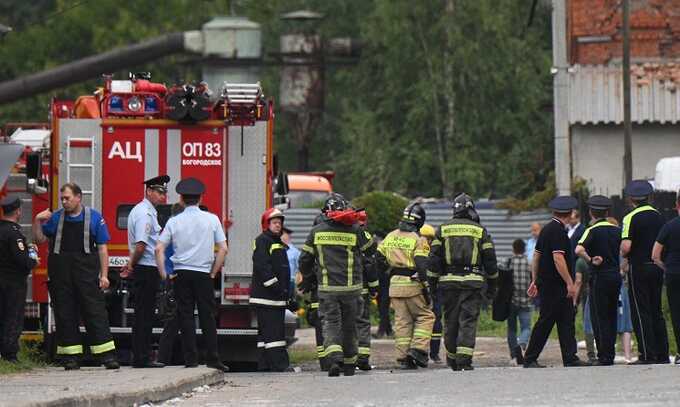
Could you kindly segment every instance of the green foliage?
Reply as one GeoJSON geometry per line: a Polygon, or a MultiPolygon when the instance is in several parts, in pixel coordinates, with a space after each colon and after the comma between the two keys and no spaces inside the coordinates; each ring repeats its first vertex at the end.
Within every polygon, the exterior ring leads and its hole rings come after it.
{"type": "Polygon", "coordinates": [[[545,184],[543,189],[532,194],[525,199],[514,198],[514,197],[503,200],[496,204],[496,206],[503,209],[507,209],[512,213],[517,213],[525,211],[530,211],[540,209],[546,209],[550,200],[551,200],[556,196],[557,192],[555,184],[554,174],[551,174],[549,181],[545,184]]]}
{"type": "Polygon", "coordinates": [[[389,192],[375,191],[359,196],[352,201],[353,206],[359,208],[365,208],[368,216],[368,231],[373,234],[385,235],[396,228],[404,208],[408,204],[408,200],[394,193],[389,192]]]}
{"type": "MultiPolygon", "coordinates": [[[[451,192],[463,190],[477,197],[513,196],[524,199],[547,184],[553,156],[551,121],[552,81],[550,74],[550,7],[540,2],[531,28],[525,28],[529,4],[491,0],[438,0],[415,3],[411,0],[337,1],[307,0],[180,0],[123,2],[108,0],[78,2],[74,0],[5,0],[0,7],[0,21],[16,29],[0,42],[0,82],[163,34],[198,28],[213,17],[234,12],[261,23],[266,59],[271,63],[282,33],[302,29],[300,24],[280,20],[281,13],[305,8],[325,14],[326,18],[314,24],[324,38],[353,36],[363,42],[362,56],[356,65],[340,65],[326,59],[324,113],[310,146],[312,169],[337,171],[334,188],[350,197],[376,190],[391,190],[407,196],[450,196],[451,192]]],[[[51,97],[70,98],[91,93],[101,82],[94,79],[0,107],[0,125],[10,121],[45,121],[51,97]]],[[[176,79],[197,80],[201,76],[194,56],[180,55],[114,72],[117,78],[126,77],[128,71],[150,70],[158,81],[173,83],[176,79]]],[[[295,169],[297,146],[290,117],[279,113],[276,125],[276,143],[282,171],[295,169]]],[[[262,68],[262,82],[267,95],[278,100],[280,66],[266,63],[262,68]]]]}
{"type": "Polygon", "coordinates": [[[0,360],[0,375],[5,374],[16,373],[33,369],[47,366],[45,356],[41,350],[42,342],[24,342],[22,341],[17,363],[10,363],[4,360],[0,360]]]}

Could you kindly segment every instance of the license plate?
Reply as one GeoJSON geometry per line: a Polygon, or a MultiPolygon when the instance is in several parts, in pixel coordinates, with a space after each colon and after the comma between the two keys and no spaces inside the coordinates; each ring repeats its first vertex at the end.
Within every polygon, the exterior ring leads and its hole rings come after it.
{"type": "Polygon", "coordinates": [[[127,264],[129,258],[126,256],[109,256],[109,267],[122,267],[126,264],[127,264]]]}

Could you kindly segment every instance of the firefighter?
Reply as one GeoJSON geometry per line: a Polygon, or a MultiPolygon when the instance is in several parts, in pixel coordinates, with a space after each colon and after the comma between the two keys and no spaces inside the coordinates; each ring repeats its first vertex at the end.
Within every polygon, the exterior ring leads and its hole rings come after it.
{"type": "MultiPolygon", "coordinates": [[[[440,352],[442,333],[441,293],[438,291],[431,291],[432,303],[432,307],[435,317],[430,344],[430,360],[437,364],[441,364],[440,352]]],[[[430,246],[435,236],[435,228],[428,224],[424,224],[420,229],[419,234],[426,239],[429,246],[430,246]]],[[[428,278],[434,277],[429,269],[429,259],[428,261],[428,278]]]]}
{"type": "Polygon", "coordinates": [[[592,365],[613,365],[614,361],[617,332],[617,321],[618,301],[622,280],[619,269],[620,229],[606,220],[607,213],[612,204],[610,199],[601,195],[593,195],[588,200],[592,225],[585,230],[576,247],[575,253],[586,261],[589,265],[589,283],[590,287],[589,294],[590,313],[598,354],[598,360],[592,365]]]}
{"type": "Polygon", "coordinates": [[[145,198],[132,209],[128,216],[127,226],[130,257],[128,262],[121,271],[122,276],[133,271],[133,283],[135,317],[132,329],[133,367],[138,368],[162,368],[165,364],[150,360],[151,342],[157,291],[161,280],[166,280],[165,271],[157,268],[155,257],[155,248],[161,229],[158,220],[157,206],[165,202],[167,191],[167,183],[171,180],[166,174],[144,181],[145,187],[145,198]]]}
{"type": "Polygon", "coordinates": [[[390,292],[391,306],[395,313],[395,342],[398,361],[402,369],[417,369],[417,367],[427,367],[430,343],[435,317],[431,309],[431,297],[427,280],[427,269],[429,246],[426,239],[418,234],[425,221],[425,210],[416,202],[405,208],[398,228],[388,234],[378,247],[377,263],[382,271],[390,273],[390,292]]]}
{"type": "Polygon", "coordinates": [[[669,363],[669,348],[665,320],[662,312],[661,301],[663,282],[663,272],[661,268],[654,264],[651,258],[651,254],[654,243],[664,223],[663,217],[649,202],[649,198],[653,191],[652,186],[646,180],[634,180],[625,187],[625,193],[631,200],[635,208],[623,218],[622,238],[620,252],[628,265],[630,288],[629,293],[633,326],[638,342],[639,358],[636,364],[662,364],[669,363]]]}
{"type": "Polygon", "coordinates": [[[477,323],[481,306],[484,300],[482,290],[486,281],[486,297],[491,300],[495,294],[498,276],[495,251],[493,243],[485,228],[470,218],[476,214],[473,200],[463,192],[455,198],[453,204],[453,219],[437,228],[430,255],[432,278],[432,285],[441,289],[445,326],[445,345],[447,352],[447,362],[454,371],[465,370],[473,370],[472,361],[475,343],[477,323]]]}
{"type": "Polygon", "coordinates": [[[107,243],[110,239],[106,224],[101,214],[95,210],[82,204],[82,190],[76,183],[66,183],[60,189],[60,198],[63,208],[53,213],[48,209],[36,215],[33,225],[33,234],[35,242],[39,244],[49,239],[48,276],[48,287],[53,307],[56,324],[57,354],[63,361],[65,370],[75,370],[80,368],[79,360],[83,353],[79,324],[82,318],[86,329],[91,353],[100,360],[107,369],[118,369],[119,365],[115,356],[115,345],[111,335],[103,290],[109,288],[107,243]]]}
{"type": "Polygon", "coordinates": [[[0,206],[3,212],[0,221],[0,358],[11,363],[17,362],[17,355],[19,348],[19,339],[23,328],[24,312],[27,290],[27,275],[39,263],[34,245],[29,247],[18,223],[22,216],[21,201],[18,197],[8,197],[0,201],[0,206]]]}
{"type": "Polygon", "coordinates": [[[253,271],[249,304],[255,307],[258,324],[258,349],[260,353],[259,370],[264,371],[283,372],[289,370],[289,357],[286,349],[285,330],[285,311],[288,303],[290,282],[290,271],[287,253],[288,246],[281,239],[282,230],[285,218],[281,211],[271,207],[263,213],[261,219],[262,233],[253,241],[253,271]]]}
{"type": "Polygon", "coordinates": [[[200,180],[193,178],[181,179],[175,188],[185,209],[180,213],[169,219],[158,239],[155,252],[157,268],[165,270],[165,250],[170,243],[175,251],[171,258],[174,270],[177,275],[174,287],[177,302],[185,364],[187,368],[198,367],[198,354],[196,344],[196,333],[194,309],[197,308],[205,352],[206,366],[226,373],[230,369],[222,363],[218,355],[215,311],[214,278],[221,269],[228,250],[222,225],[218,217],[211,213],[199,209],[198,205],[205,190],[205,186],[200,180]]]}
{"type": "MultiPolygon", "coordinates": [[[[317,284],[314,273],[314,276],[305,280],[304,283],[301,281],[297,281],[297,285],[302,292],[311,294],[306,315],[307,322],[315,328],[315,339],[317,352],[317,356],[321,370],[327,372],[329,367],[327,359],[325,355],[323,329],[323,316],[319,309],[318,282],[317,284]]],[[[324,221],[324,212],[315,218],[313,225],[315,226],[324,221]]]]}
{"type": "Polygon", "coordinates": [[[356,316],[359,312],[361,291],[363,286],[361,264],[361,254],[372,255],[375,251],[375,243],[369,234],[361,230],[357,223],[356,212],[348,208],[348,202],[340,194],[331,194],[324,203],[325,214],[324,221],[312,229],[304,245],[299,264],[303,279],[302,285],[307,289],[307,284],[318,282],[320,309],[324,319],[324,350],[329,362],[329,376],[339,376],[342,369],[347,377],[354,375],[357,358],[357,345],[356,316]]]}
{"type": "MultiPolygon", "coordinates": [[[[358,350],[357,369],[364,371],[368,371],[372,370],[370,362],[371,333],[370,314],[370,307],[371,299],[376,297],[379,283],[374,265],[374,256],[363,255],[361,259],[363,283],[360,311],[357,315],[357,322],[358,350]]],[[[365,231],[367,220],[367,215],[364,209],[358,212],[358,218],[359,226],[365,231]]]]}

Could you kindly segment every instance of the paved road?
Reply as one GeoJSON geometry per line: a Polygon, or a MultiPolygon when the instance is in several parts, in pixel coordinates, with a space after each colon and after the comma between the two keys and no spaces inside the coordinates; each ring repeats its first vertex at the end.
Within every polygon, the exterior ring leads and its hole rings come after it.
{"type": "Polygon", "coordinates": [[[577,405],[620,406],[680,405],[680,367],[672,365],[638,366],[619,366],[609,367],[525,369],[521,368],[481,368],[471,372],[455,372],[441,369],[413,372],[395,372],[384,370],[358,374],[353,377],[329,378],[320,373],[308,372],[285,374],[227,374],[225,384],[210,391],[194,394],[191,398],[171,401],[165,404],[176,406],[289,406],[428,406],[573,406],[577,405]]]}

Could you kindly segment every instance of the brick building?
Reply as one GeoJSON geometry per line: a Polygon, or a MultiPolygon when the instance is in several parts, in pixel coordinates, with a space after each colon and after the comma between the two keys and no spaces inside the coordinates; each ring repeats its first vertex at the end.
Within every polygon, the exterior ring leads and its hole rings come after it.
{"type": "MultiPolygon", "coordinates": [[[[556,163],[558,182],[577,177],[586,179],[592,192],[607,194],[619,194],[623,186],[623,95],[621,62],[623,53],[622,38],[622,13],[620,0],[554,0],[554,6],[561,1],[566,18],[565,36],[555,35],[554,44],[564,46],[565,69],[556,73],[556,110],[560,105],[557,100],[563,100],[568,112],[563,118],[568,142],[558,146],[559,116],[556,111],[556,163]],[[555,44],[561,38],[567,44],[555,44]],[[569,177],[558,173],[569,171],[569,177]],[[562,87],[558,88],[560,74],[562,87]]],[[[653,179],[658,159],[670,156],[680,156],[680,33],[680,0],[630,0],[631,75],[631,87],[633,131],[633,177],[653,179]]]]}

